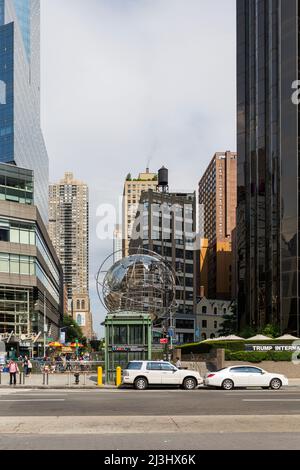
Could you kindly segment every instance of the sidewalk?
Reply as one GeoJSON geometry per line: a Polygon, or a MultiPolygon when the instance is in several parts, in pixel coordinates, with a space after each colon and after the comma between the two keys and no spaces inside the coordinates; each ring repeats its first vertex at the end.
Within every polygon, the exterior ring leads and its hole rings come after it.
{"type": "MultiPolygon", "coordinates": [[[[97,373],[80,374],[79,380],[79,384],[75,384],[75,380],[74,373],[69,374],[50,374],[43,376],[43,374],[33,374],[29,377],[25,377],[25,383],[23,383],[23,375],[21,376],[22,380],[22,384],[20,384],[20,375],[17,376],[17,383],[16,388],[20,389],[24,388],[27,389],[60,388],[69,389],[67,388],[86,389],[112,388],[116,387],[113,385],[103,385],[102,387],[98,387],[97,382],[97,373]]],[[[13,388],[9,384],[9,374],[5,373],[1,373],[1,381],[0,388],[13,388]]]]}

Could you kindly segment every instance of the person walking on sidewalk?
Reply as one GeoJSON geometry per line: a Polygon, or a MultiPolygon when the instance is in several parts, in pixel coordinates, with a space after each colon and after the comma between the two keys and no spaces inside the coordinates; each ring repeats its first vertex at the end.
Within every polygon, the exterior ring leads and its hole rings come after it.
{"type": "Polygon", "coordinates": [[[24,372],[27,377],[28,375],[28,362],[29,360],[27,356],[26,355],[23,362],[24,372]]]}
{"type": "Polygon", "coordinates": [[[28,361],[27,372],[28,370],[28,375],[30,378],[32,371],[33,365],[30,359],[28,361]]]}
{"type": "Polygon", "coordinates": [[[10,360],[8,368],[9,369],[10,377],[10,385],[16,385],[16,374],[20,372],[19,371],[18,365],[14,360],[10,360]]]}

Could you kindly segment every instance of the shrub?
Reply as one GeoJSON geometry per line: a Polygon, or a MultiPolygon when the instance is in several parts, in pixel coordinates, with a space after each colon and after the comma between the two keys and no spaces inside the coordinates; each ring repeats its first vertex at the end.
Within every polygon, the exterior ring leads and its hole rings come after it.
{"type": "MultiPolygon", "coordinates": [[[[215,341],[204,342],[192,343],[180,346],[182,353],[186,355],[191,353],[195,354],[208,353],[213,349],[223,349],[231,351],[236,352],[240,351],[245,352],[245,345],[250,345],[252,344],[257,345],[261,345],[276,344],[276,341],[272,339],[268,340],[254,341],[244,340],[220,341],[219,342],[217,338],[215,341]]],[[[290,345],[294,342],[291,340],[284,340],[279,343],[284,344],[290,345]]]]}
{"type": "Polygon", "coordinates": [[[258,363],[262,361],[291,361],[292,356],[292,352],[282,351],[284,352],[278,351],[257,352],[247,351],[243,351],[233,352],[229,350],[225,350],[225,361],[240,361],[254,363],[258,363]]]}

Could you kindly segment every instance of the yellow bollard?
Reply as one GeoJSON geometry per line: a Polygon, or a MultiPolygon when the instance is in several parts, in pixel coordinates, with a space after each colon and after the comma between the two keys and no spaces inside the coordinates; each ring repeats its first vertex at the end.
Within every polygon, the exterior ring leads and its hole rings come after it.
{"type": "Polygon", "coordinates": [[[122,381],[122,371],[121,367],[117,367],[116,370],[116,386],[119,387],[121,385],[122,381]]]}
{"type": "Polygon", "coordinates": [[[103,384],[103,371],[101,366],[99,367],[98,368],[98,375],[97,384],[98,386],[102,386],[103,384]]]}

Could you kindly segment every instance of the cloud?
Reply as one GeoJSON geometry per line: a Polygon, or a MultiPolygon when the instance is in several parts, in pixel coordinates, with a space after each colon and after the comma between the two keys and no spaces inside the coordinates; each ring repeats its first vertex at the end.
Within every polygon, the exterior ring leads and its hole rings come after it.
{"type": "MultiPolygon", "coordinates": [[[[100,242],[96,236],[96,209],[99,204],[110,202],[117,204],[118,198],[122,193],[124,178],[129,171],[135,174],[144,169],[150,157],[153,171],[163,164],[170,168],[170,187],[177,190],[194,190],[214,151],[235,150],[235,0],[120,0],[42,0],[42,79],[43,127],[50,160],[51,180],[58,180],[66,170],[72,170],[76,176],[89,184],[91,204],[91,279],[104,257],[112,250],[112,242],[100,242]]],[[[96,324],[104,316],[92,285],[92,302],[96,324]]]]}

